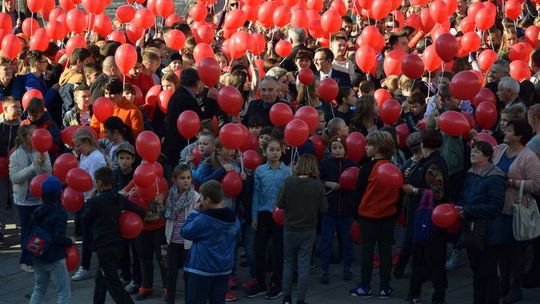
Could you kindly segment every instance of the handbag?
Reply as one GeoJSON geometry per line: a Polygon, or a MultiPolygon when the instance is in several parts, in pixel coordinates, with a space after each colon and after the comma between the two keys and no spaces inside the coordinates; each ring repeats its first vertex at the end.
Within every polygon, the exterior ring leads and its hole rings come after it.
{"type": "Polygon", "coordinates": [[[458,246],[462,247],[468,250],[478,251],[480,252],[484,251],[486,243],[487,230],[488,220],[482,219],[477,219],[469,218],[464,220],[463,227],[458,244],[458,246]]]}
{"type": "Polygon", "coordinates": [[[514,238],[518,241],[524,241],[534,239],[540,235],[540,216],[538,207],[536,201],[530,197],[527,204],[523,204],[523,200],[524,180],[521,180],[519,189],[518,200],[513,206],[513,222],[512,222],[514,238]]]}
{"type": "Polygon", "coordinates": [[[417,244],[423,245],[428,243],[432,240],[433,230],[432,216],[433,206],[433,193],[431,189],[427,189],[423,191],[421,200],[417,209],[414,216],[413,237],[413,241],[417,244]]]}

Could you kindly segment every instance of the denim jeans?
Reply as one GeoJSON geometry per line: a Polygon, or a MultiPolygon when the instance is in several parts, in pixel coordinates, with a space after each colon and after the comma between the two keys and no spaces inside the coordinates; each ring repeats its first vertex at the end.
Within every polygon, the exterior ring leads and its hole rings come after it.
{"type": "Polygon", "coordinates": [[[228,281],[229,275],[212,276],[203,276],[192,273],[187,273],[187,296],[188,300],[187,303],[192,304],[204,304],[208,303],[213,304],[225,304],[225,297],[228,287],[227,283],[228,281]]]}
{"type": "Polygon", "coordinates": [[[66,304],[70,303],[71,294],[70,289],[70,282],[66,265],[65,259],[62,259],[49,264],[36,264],[33,266],[35,279],[35,282],[31,298],[29,304],[37,304],[43,301],[47,292],[48,285],[51,277],[55,284],[57,291],[57,303],[62,304],[66,304]]]}
{"type": "Polygon", "coordinates": [[[32,253],[26,250],[23,243],[26,236],[29,232],[30,227],[29,227],[32,215],[34,211],[40,205],[28,206],[16,205],[17,211],[19,216],[20,224],[20,234],[21,254],[19,264],[33,265],[33,258],[32,253]]]}
{"type": "Polygon", "coordinates": [[[284,228],[284,253],[283,276],[283,283],[282,288],[284,296],[291,296],[293,281],[293,273],[297,265],[298,272],[297,295],[297,300],[305,300],[307,291],[310,267],[310,262],[312,251],[316,236],[316,230],[297,230],[289,228],[284,228]]]}
{"type": "Polygon", "coordinates": [[[249,269],[249,273],[251,278],[255,278],[255,254],[254,250],[255,236],[255,232],[252,227],[251,221],[242,224],[242,244],[244,248],[246,255],[248,265],[249,269]]]}
{"type": "Polygon", "coordinates": [[[333,240],[335,239],[335,235],[336,231],[341,240],[341,251],[344,264],[342,265],[345,267],[350,267],[353,256],[353,250],[352,241],[350,235],[350,229],[352,222],[352,216],[346,217],[337,217],[325,215],[321,215],[321,238],[320,242],[321,268],[323,272],[328,272],[331,258],[333,240]]]}

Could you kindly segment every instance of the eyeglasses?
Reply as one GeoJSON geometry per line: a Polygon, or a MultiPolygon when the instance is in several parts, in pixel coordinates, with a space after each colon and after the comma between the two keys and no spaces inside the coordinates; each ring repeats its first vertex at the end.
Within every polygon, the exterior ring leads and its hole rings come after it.
{"type": "Polygon", "coordinates": [[[40,63],[48,63],[48,61],[46,60],[40,60],[36,62],[40,63]]]}

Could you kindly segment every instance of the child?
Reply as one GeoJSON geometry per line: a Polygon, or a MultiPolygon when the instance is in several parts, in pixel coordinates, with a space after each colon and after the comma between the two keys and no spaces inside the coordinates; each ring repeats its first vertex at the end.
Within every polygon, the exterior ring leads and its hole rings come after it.
{"type": "Polygon", "coordinates": [[[352,296],[364,297],[371,297],[372,258],[376,243],[380,259],[380,289],[379,296],[384,299],[393,295],[394,291],[389,284],[391,275],[392,259],[391,249],[395,219],[397,212],[397,203],[399,196],[399,189],[392,189],[377,181],[378,168],[382,165],[391,163],[389,159],[394,154],[395,144],[391,134],[385,131],[374,131],[366,136],[366,155],[372,159],[361,167],[353,200],[360,203],[357,211],[360,218],[362,238],[361,273],[361,283],[349,291],[352,296]]]}
{"type": "Polygon", "coordinates": [[[90,94],[89,87],[84,84],[77,86],[74,90],[74,101],[76,106],[72,108],[64,114],[63,121],[63,126],[66,127],[73,125],[89,125],[92,114],[90,107],[90,94]]]}
{"type": "Polygon", "coordinates": [[[160,79],[157,74],[157,70],[158,70],[161,64],[161,60],[159,56],[159,55],[154,52],[148,51],[144,51],[142,54],[142,58],[143,72],[151,76],[154,82],[154,84],[158,84],[160,83],[160,79]]]}
{"type": "Polygon", "coordinates": [[[91,228],[93,232],[92,241],[92,250],[96,252],[99,267],[96,272],[93,303],[105,303],[107,290],[116,303],[134,303],[129,295],[124,289],[118,275],[119,262],[122,257],[124,239],[120,233],[119,218],[122,211],[127,210],[134,212],[143,218],[144,214],[144,210],[140,207],[132,203],[122,196],[113,191],[113,175],[111,169],[106,167],[102,167],[95,172],[94,177],[98,195],[88,201],[88,206],[83,215],[83,225],[91,228]]]}
{"type": "Polygon", "coordinates": [[[227,281],[234,263],[234,257],[240,225],[233,210],[223,206],[221,202],[223,195],[222,187],[219,182],[212,180],[205,183],[200,187],[201,203],[196,206],[194,211],[189,215],[181,229],[181,235],[184,239],[193,241],[184,268],[187,275],[187,303],[224,303],[227,290],[227,281]]]}
{"type": "Polygon", "coordinates": [[[168,266],[167,277],[168,286],[167,287],[167,303],[175,303],[177,278],[179,267],[183,266],[187,250],[191,247],[191,242],[183,239],[180,230],[184,224],[188,215],[200,198],[200,195],[196,192],[192,183],[192,175],[190,167],[184,164],[176,167],[173,173],[173,180],[174,184],[169,191],[165,211],[166,224],[165,233],[168,245],[167,250],[167,262],[168,266]]]}
{"type": "Polygon", "coordinates": [[[59,148],[61,143],[60,136],[60,131],[57,124],[52,120],[50,113],[46,111],[45,106],[44,99],[32,98],[25,109],[27,113],[27,118],[22,121],[20,125],[33,125],[40,129],[46,129],[51,135],[53,140],[53,144],[49,150],[49,154],[53,163],[59,153],[59,148]]]}
{"type": "Polygon", "coordinates": [[[319,213],[326,213],[328,207],[324,187],[319,179],[319,173],[317,159],[312,154],[303,154],[299,159],[295,167],[293,176],[289,176],[284,182],[279,195],[277,206],[284,210],[285,216],[283,243],[284,247],[283,282],[283,304],[292,304],[291,296],[294,270],[298,269],[297,304],[304,304],[307,288],[311,255],[316,236],[317,224],[319,213]]]}
{"type": "Polygon", "coordinates": [[[86,84],[89,87],[94,83],[96,79],[102,72],[102,70],[100,65],[95,63],[91,63],[84,66],[83,71],[86,84]]]}
{"type": "Polygon", "coordinates": [[[329,268],[332,252],[332,245],[336,231],[340,240],[341,249],[340,251],[344,261],[343,270],[343,279],[348,281],[352,279],[352,273],[350,269],[353,254],[352,249],[352,241],[350,237],[350,229],[353,219],[354,206],[352,198],[352,191],[340,188],[339,181],[341,174],[347,169],[353,167],[357,167],[356,163],[346,157],[346,146],[344,137],[334,137],[329,144],[331,157],[325,159],[320,162],[320,177],[326,187],[330,189],[328,196],[328,213],[321,216],[321,246],[320,250],[321,258],[321,269],[323,273],[320,278],[321,285],[330,283],[329,268]]]}
{"type": "Polygon", "coordinates": [[[282,147],[280,142],[275,139],[271,139],[263,145],[264,155],[266,159],[266,164],[261,165],[255,170],[252,212],[252,225],[255,232],[255,257],[257,285],[253,286],[247,292],[247,296],[252,298],[266,293],[266,297],[270,299],[275,299],[281,295],[281,283],[283,267],[283,227],[274,222],[272,216],[272,212],[276,206],[279,190],[285,179],[291,174],[291,170],[280,161],[282,153],[282,147]],[[272,265],[273,273],[269,289],[267,289],[266,280],[266,253],[268,244],[272,238],[273,250],[273,261],[272,265]]]}
{"type": "Polygon", "coordinates": [[[210,156],[214,149],[214,127],[211,120],[206,119],[201,121],[201,127],[196,141],[188,145],[181,151],[180,155],[179,164],[188,164],[194,168],[198,167],[193,163],[194,158],[193,154],[193,150],[197,149],[203,160],[210,156]]]}
{"type": "Polygon", "coordinates": [[[133,141],[131,130],[126,124],[124,124],[120,118],[114,116],[110,116],[104,123],[104,134],[105,138],[98,140],[100,148],[107,153],[107,155],[111,161],[113,170],[118,168],[118,164],[116,152],[117,147],[121,144],[125,142],[129,143],[133,141]]]}
{"type": "Polygon", "coordinates": [[[29,303],[41,303],[44,299],[51,276],[57,287],[57,299],[58,303],[69,303],[71,297],[69,279],[68,273],[65,260],[65,248],[74,244],[74,240],[66,237],[67,216],[66,212],[60,203],[60,198],[62,187],[60,180],[54,176],[49,176],[44,181],[42,185],[42,200],[43,204],[33,213],[33,221],[34,225],[43,228],[51,237],[51,241],[48,249],[42,256],[34,256],[34,268],[35,282],[31,298],[29,303]]]}
{"type": "Polygon", "coordinates": [[[348,87],[340,87],[339,90],[338,95],[336,99],[338,106],[335,112],[336,117],[342,118],[348,126],[350,124],[358,99],[355,92],[352,88],[348,87]]]}

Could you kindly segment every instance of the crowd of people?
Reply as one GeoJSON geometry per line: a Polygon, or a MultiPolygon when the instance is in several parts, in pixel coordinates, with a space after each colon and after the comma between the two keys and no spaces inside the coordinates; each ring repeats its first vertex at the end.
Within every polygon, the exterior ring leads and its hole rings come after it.
{"type": "Polygon", "coordinates": [[[221,303],[242,297],[282,298],[283,303],[305,303],[310,273],[317,272],[320,284],[330,284],[332,264],[341,264],[343,281],[358,281],[349,291],[351,297],[393,297],[392,279],[400,280],[410,271],[406,303],[421,303],[422,283],[433,282],[432,297],[423,303],[446,304],[447,272],[469,260],[474,304],[515,303],[527,296],[521,289],[540,287],[540,226],[537,203],[540,189],[540,2],[536,0],[510,1],[451,0],[355,1],[291,0],[261,1],[255,0],[197,1],[179,9],[174,1],[129,1],[109,16],[103,12],[111,1],[28,1],[4,0],[1,19],[0,96],[0,197],[3,206],[16,207],[20,229],[20,269],[36,275],[30,303],[42,303],[51,276],[56,283],[58,303],[70,303],[70,285],[89,279],[93,253],[97,258],[93,303],[105,303],[107,291],[116,303],[132,303],[155,295],[154,267],[159,267],[163,301],[175,304],[178,283],[184,284],[184,303],[221,303]],[[68,248],[80,244],[80,265],[69,278],[68,248]],[[520,210],[536,210],[532,224],[518,217],[520,210]],[[75,218],[74,236],[67,236],[67,218],[75,218]],[[239,282],[238,267],[247,267],[249,277],[239,282]],[[379,287],[373,288],[373,268],[379,268],[379,287]],[[361,255],[354,258],[353,244],[360,243],[361,255]],[[438,210],[449,206],[448,212],[439,216],[438,210]],[[515,227],[527,224],[527,233],[515,227]]]}

